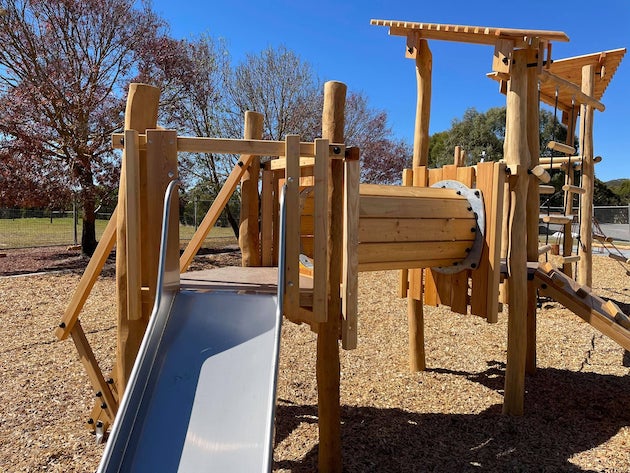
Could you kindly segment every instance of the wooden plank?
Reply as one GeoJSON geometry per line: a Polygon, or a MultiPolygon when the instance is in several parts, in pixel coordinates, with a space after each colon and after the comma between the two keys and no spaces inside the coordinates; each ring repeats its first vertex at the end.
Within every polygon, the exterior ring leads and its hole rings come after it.
{"type": "MultiPolygon", "coordinates": [[[[409,287],[409,271],[406,269],[402,269],[399,274],[399,297],[403,298],[408,296],[407,295],[409,287]]],[[[402,175],[402,186],[409,187],[413,185],[413,169],[404,169],[402,175]]],[[[361,221],[357,218],[359,221],[358,237],[359,241],[367,241],[367,238],[371,238],[371,234],[362,233],[361,226],[361,221]]]]}
{"type": "Polygon", "coordinates": [[[315,158],[314,176],[315,180],[314,195],[314,210],[315,208],[313,235],[314,244],[313,249],[313,313],[315,321],[322,322],[327,321],[328,307],[328,277],[329,263],[328,246],[330,210],[330,201],[328,192],[329,164],[328,156],[323,152],[328,144],[327,140],[316,140],[316,148],[322,153],[315,158]]]}
{"type": "MultiPolygon", "coordinates": [[[[439,258],[437,259],[411,260],[390,261],[374,262],[360,262],[358,267],[360,272],[367,271],[396,270],[401,269],[427,268],[444,267],[448,267],[461,260],[457,258],[439,258]]],[[[417,300],[413,296],[412,299],[417,300]]]]}
{"type": "Polygon", "coordinates": [[[459,219],[439,218],[416,219],[380,218],[363,218],[358,220],[359,243],[384,242],[438,241],[474,241],[476,235],[471,231],[476,222],[474,218],[459,219]]]}
{"type": "Polygon", "coordinates": [[[445,218],[468,218],[474,214],[469,208],[468,201],[463,197],[459,200],[452,199],[430,198],[422,199],[399,197],[361,196],[359,206],[359,218],[445,218]]]}
{"type": "Polygon", "coordinates": [[[538,248],[538,254],[541,255],[547,253],[551,250],[552,246],[553,245],[545,245],[538,248]]]}
{"type": "Polygon", "coordinates": [[[471,274],[471,298],[470,302],[472,314],[487,318],[488,316],[488,298],[490,262],[489,263],[490,247],[489,235],[487,233],[490,228],[492,221],[491,215],[494,195],[493,183],[494,167],[494,163],[478,163],[477,168],[477,189],[481,191],[484,198],[484,210],[486,213],[486,235],[485,235],[481,258],[478,267],[471,274]]]}
{"type": "MultiPolygon", "coordinates": [[[[421,303],[423,299],[423,273],[422,269],[410,269],[408,275],[408,280],[409,286],[408,297],[416,301],[421,303]]],[[[422,188],[427,186],[428,182],[428,174],[426,166],[419,166],[414,168],[413,167],[412,185],[415,187],[422,188]]],[[[416,325],[420,324],[423,313],[421,312],[422,308],[422,304],[408,304],[408,317],[417,319],[415,323],[416,325]],[[413,309],[414,313],[409,312],[409,311],[413,309]]]]}
{"type": "MultiPolygon", "coordinates": [[[[437,273],[427,269],[424,273],[424,302],[428,305],[437,306],[441,303],[437,289],[437,273]]],[[[429,169],[427,172],[427,185],[431,185],[441,180],[442,180],[442,168],[438,169],[429,169]]]]}
{"type": "Polygon", "coordinates": [[[141,250],[142,246],[140,172],[140,159],[138,145],[138,132],[134,130],[126,130],[124,134],[125,140],[125,146],[122,159],[126,170],[125,201],[125,210],[127,222],[126,243],[127,297],[127,316],[132,320],[139,320],[142,316],[141,250]]]}
{"type": "MultiPolygon", "coordinates": [[[[178,152],[218,154],[254,155],[263,156],[285,156],[285,141],[262,140],[256,139],[239,139],[195,137],[178,136],[177,141],[178,152]]],[[[330,143],[328,152],[330,158],[343,159],[345,152],[345,145],[341,143],[330,143]]],[[[301,142],[299,153],[300,157],[315,157],[315,148],[313,142],[301,142]]],[[[123,149],[123,135],[115,132],[112,136],[112,149],[123,149]]],[[[141,151],[146,149],[146,135],[139,134],[139,145],[141,151]]]]}
{"type": "Polygon", "coordinates": [[[273,228],[273,206],[274,197],[273,172],[264,168],[262,175],[261,204],[261,262],[262,266],[268,267],[272,266],[273,228]]]}
{"type": "Polygon", "coordinates": [[[342,301],[342,347],[347,350],[356,348],[358,340],[358,223],[359,184],[360,175],[359,152],[358,148],[352,148],[354,154],[345,161],[344,184],[344,211],[343,246],[342,288],[343,292],[342,301]]]}
{"type": "Polygon", "coordinates": [[[464,198],[460,195],[458,195],[456,190],[452,189],[448,189],[427,187],[412,187],[374,184],[360,184],[360,193],[361,197],[373,196],[388,197],[397,197],[404,198],[406,197],[436,199],[449,200],[447,199],[460,200],[464,198]]]}
{"type": "MultiPolygon", "coordinates": [[[[468,310],[468,306],[469,296],[468,291],[470,271],[466,270],[451,275],[451,301],[450,305],[452,311],[462,314],[466,314],[468,310]]],[[[460,167],[456,169],[455,179],[457,180],[469,188],[472,188],[474,184],[475,169],[473,167],[463,168],[460,167]],[[462,172],[466,170],[469,172],[462,172]]],[[[468,231],[471,235],[474,235],[469,228],[468,231]]],[[[471,228],[475,226],[476,225],[472,225],[471,228]]]]}
{"type": "Polygon", "coordinates": [[[101,407],[106,413],[110,421],[113,421],[118,409],[118,404],[112,393],[109,385],[105,380],[99,367],[96,359],[78,319],[72,329],[71,336],[78,352],[80,360],[86,369],[89,379],[95,393],[101,393],[98,397],[102,397],[101,407]]]}
{"type": "MultiPolygon", "coordinates": [[[[278,159],[273,159],[269,162],[271,170],[282,170],[286,169],[286,158],[276,158],[278,159]]],[[[299,164],[300,168],[305,167],[313,167],[315,164],[315,158],[311,157],[301,157],[299,160],[299,164]]]]}
{"type": "Polygon", "coordinates": [[[117,216],[117,207],[113,212],[111,217],[85,270],[75,290],[58,327],[54,332],[60,341],[66,339],[75,324],[82,309],[102,269],[116,242],[117,216]]]}
{"type": "Polygon", "coordinates": [[[463,261],[467,255],[467,251],[471,246],[470,241],[458,241],[454,242],[426,242],[382,243],[368,243],[359,245],[359,263],[412,260],[416,261],[421,260],[452,258],[458,261],[463,261]]]}
{"type": "Polygon", "coordinates": [[[215,224],[240,181],[242,176],[249,165],[250,161],[254,155],[247,155],[235,165],[195,233],[186,247],[180,259],[180,272],[185,272],[189,267],[194,257],[198,252],[207,236],[215,224]]]}
{"type": "Polygon", "coordinates": [[[298,314],[299,302],[299,208],[299,135],[286,135],[286,149],[285,154],[287,158],[286,179],[287,192],[285,197],[286,217],[286,258],[286,281],[284,305],[283,309],[286,317],[290,319],[298,314]]]}

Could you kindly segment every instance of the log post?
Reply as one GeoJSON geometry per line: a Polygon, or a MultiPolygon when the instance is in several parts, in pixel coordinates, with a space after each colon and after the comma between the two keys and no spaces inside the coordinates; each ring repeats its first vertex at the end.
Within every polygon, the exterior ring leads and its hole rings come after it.
{"type": "Polygon", "coordinates": [[[516,50],[514,54],[514,61],[507,91],[506,136],[504,147],[505,160],[508,165],[517,165],[518,171],[510,188],[510,193],[509,248],[507,263],[509,278],[508,343],[503,413],[513,415],[522,415],[524,400],[524,381],[526,354],[527,316],[527,195],[529,183],[527,172],[530,162],[527,128],[528,95],[527,78],[527,50],[516,50]]]}
{"type": "MultiPolygon", "coordinates": [[[[239,244],[242,255],[242,266],[261,266],[261,260],[259,242],[259,204],[258,183],[260,171],[260,158],[256,155],[251,161],[250,165],[241,178],[241,200],[239,234],[239,244]]],[[[246,110],[245,114],[244,139],[261,139],[263,127],[263,114],[246,110]]]]}
{"type": "MultiPolygon", "coordinates": [[[[342,262],[343,216],[333,209],[343,209],[343,168],[344,164],[342,160],[331,160],[332,179],[329,179],[332,212],[330,226],[330,236],[329,301],[327,322],[320,324],[318,329],[316,370],[318,391],[319,437],[318,468],[321,473],[342,473],[341,439],[340,378],[339,339],[341,324],[341,309],[340,290],[342,262]]],[[[340,144],[344,139],[344,112],[347,87],[342,82],[330,81],[325,84],[322,124],[322,138],[340,144]]]]}
{"type": "MultiPolygon", "coordinates": [[[[119,191],[117,219],[116,257],[117,309],[118,316],[117,357],[116,361],[118,378],[117,383],[117,388],[120,393],[124,392],[146,325],[144,318],[129,313],[128,306],[127,231],[126,199],[127,187],[126,162],[122,161],[119,191]]],[[[134,130],[140,133],[145,133],[146,129],[154,128],[157,123],[157,115],[160,92],[159,88],[154,87],[144,84],[135,83],[130,85],[125,114],[125,130],[134,130]]],[[[139,151],[139,160],[141,164],[146,161],[146,151],[139,151]]],[[[140,165],[140,174],[144,166],[140,165]]],[[[141,281],[136,281],[137,285],[141,285],[141,281]]]]}
{"type": "MultiPolygon", "coordinates": [[[[413,169],[428,165],[430,108],[432,85],[432,54],[427,41],[422,39],[417,39],[416,44],[415,56],[417,87],[417,102],[414,134],[413,169]]],[[[408,319],[409,341],[409,364],[411,372],[426,370],[424,341],[423,293],[422,282],[422,270],[412,270],[408,272],[416,284],[421,284],[417,292],[409,290],[408,295],[408,319]],[[417,277],[412,277],[415,271],[417,277]]]]}
{"type": "MultiPolygon", "coordinates": [[[[527,115],[526,119],[527,129],[527,141],[530,158],[529,169],[538,165],[540,156],[539,117],[539,109],[537,68],[530,66],[527,70],[527,115]]],[[[527,262],[538,263],[539,229],[539,214],[540,204],[539,181],[532,173],[529,177],[526,206],[527,227],[527,262]]],[[[527,301],[527,347],[526,370],[529,374],[535,372],[536,366],[536,290],[532,281],[528,281],[527,301]]],[[[527,58],[528,64],[534,64],[543,61],[538,56],[539,48],[532,48],[527,50],[527,58]]]]}
{"type": "MultiPolygon", "coordinates": [[[[580,259],[578,263],[578,270],[577,279],[579,284],[592,287],[592,227],[594,190],[593,133],[594,108],[590,105],[582,104],[580,116],[580,153],[583,157],[582,164],[582,188],[586,191],[580,198],[580,236],[581,242],[579,250],[580,259]]],[[[587,65],[582,67],[582,84],[581,89],[583,93],[592,96],[594,87],[594,65],[587,65]]]]}

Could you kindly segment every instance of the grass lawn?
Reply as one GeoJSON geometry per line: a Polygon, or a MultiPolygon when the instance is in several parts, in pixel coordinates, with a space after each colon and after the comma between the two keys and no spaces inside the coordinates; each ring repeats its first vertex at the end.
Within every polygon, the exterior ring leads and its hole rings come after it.
{"type": "MultiPolygon", "coordinates": [[[[0,249],[21,248],[44,246],[69,245],[74,244],[73,218],[68,218],[52,218],[52,224],[50,218],[36,218],[0,219],[0,249]]],[[[224,246],[237,243],[231,228],[214,227],[210,233],[205,246],[212,247],[224,246]]],[[[186,241],[190,239],[196,230],[191,226],[180,225],[180,239],[186,241]]],[[[107,224],[107,220],[96,220],[96,238],[99,239],[107,224]]],[[[81,222],[76,229],[79,242],[81,237],[81,222]]]]}

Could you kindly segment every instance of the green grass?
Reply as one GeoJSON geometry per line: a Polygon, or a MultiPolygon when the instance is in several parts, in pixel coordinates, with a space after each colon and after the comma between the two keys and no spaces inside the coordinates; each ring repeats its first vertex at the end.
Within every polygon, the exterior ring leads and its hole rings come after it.
{"type": "MultiPolygon", "coordinates": [[[[15,219],[0,219],[0,249],[21,248],[63,245],[70,245],[74,244],[73,218],[52,218],[52,224],[50,218],[17,218],[15,219]]],[[[237,243],[231,228],[213,227],[204,246],[215,248],[237,243]]],[[[189,241],[195,230],[192,226],[180,225],[180,240],[189,241]]],[[[107,220],[96,220],[96,227],[97,241],[107,225],[107,220]]],[[[81,237],[81,221],[78,223],[77,232],[79,242],[81,237]]]]}

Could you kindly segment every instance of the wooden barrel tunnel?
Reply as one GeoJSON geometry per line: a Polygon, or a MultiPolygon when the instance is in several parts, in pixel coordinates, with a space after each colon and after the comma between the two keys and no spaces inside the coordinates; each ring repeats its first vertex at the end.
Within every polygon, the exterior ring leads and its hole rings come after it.
{"type": "MultiPolygon", "coordinates": [[[[475,267],[479,258],[483,231],[483,206],[481,193],[477,191],[466,192],[462,183],[451,183],[449,188],[445,182],[430,188],[421,188],[368,184],[359,185],[358,255],[359,271],[384,270],[415,268],[446,268],[451,272],[475,267]]],[[[305,187],[301,193],[301,253],[313,257],[313,233],[314,211],[312,187],[305,187]]]]}

